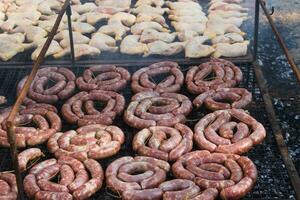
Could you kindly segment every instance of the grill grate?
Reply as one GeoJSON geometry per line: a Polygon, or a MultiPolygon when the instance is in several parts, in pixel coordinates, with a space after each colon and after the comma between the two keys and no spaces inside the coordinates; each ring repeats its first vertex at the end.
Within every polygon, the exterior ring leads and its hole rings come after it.
{"type": "MultiPolygon", "coordinates": [[[[264,103],[259,89],[256,83],[254,73],[251,65],[247,64],[238,65],[242,69],[244,76],[244,80],[240,85],[240,87],[244,87],[253,93],[253,100],[248,109],[252,116],[253,116],[264,125],[267,131],[267,136],[263,144],[257,146],[247,154],[254,162],[256,164],[259,174],[257,182],[251,193],[247,195],[244,199],[262,199],[267,200],[280,199],[284,200],[289,199],[295,199],[295,194],[290,183],[289,177],[286,170],[280,154],[277,148],[272,131],[265,112],[264,103]]],[[[30,72],[28,69],[13,69],[0,69],[0,95],[5,95],[8,99],[8,104],[12,105],[15,98],[16,85],[21,78],[30,72]]],[[[116,119],[114,124],[122,128],[126,136],[126,140],[119,153],[113,157],[99,161],[104,169],[115,159],[127,155],[135,155],[131,147],[131,142],[134,134],[138,131],[126,125],[120,117],[116,119]]],[[[0,148],[0,171],[12,170],[11,158],[8,149],[0,148]]],[[[197,121],[207,113],[207,111],[203,109],[195,110],[188,116],[188,126],[193,128],[197,121]]],[[[115,199],[104,185],[101,190],[94,195],[91,199],[102,199],[106,200],[111,199],[115,199]]],[[[127,105],[132,94],[129,85],[121,92],[126,98],[127,105]]],[[[44,145],[40,145],[40,147],[46,155],[45,159],[52,157],[44,145]]],[[[77,76],[83,73],[84,68],[76,68],[72,70],[77,76]]],[[[132,73],[142,66],[132,66],[127,69],[132,73]]],[[[189,95],[184,87],[181,92],[192,99],[195,96],[189,95]]],[[[74,127],[64,124],[63,129],[67,130],[74,127]]],[[[182,66],[182,71],[186,72],[188,68],[187,66],[182,66]]],[[[169,178],[171,178],[173,174],[169,173],[169,178]]],[[[59,109],[62,102],[58,106],[59,109]]]]}

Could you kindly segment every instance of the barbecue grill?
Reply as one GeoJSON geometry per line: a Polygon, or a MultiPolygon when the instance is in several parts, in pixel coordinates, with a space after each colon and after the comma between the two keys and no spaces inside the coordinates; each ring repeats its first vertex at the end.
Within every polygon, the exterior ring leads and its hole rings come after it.
{"type": "MultiPolygon", "coordinates": [[[[257,182],[253,189],[244,199],[300,199],[299,182],[299,178],[297,172],[292,170],[295,168],[286,149],[282,136],[281,131],[278,125],[273,107],[271,103],[269,94],[258,62],[252,63],[253,58],[250,51],[245,57],[230,59],[243,71],[243,81],[239,86],[247,89],[253,94],[253,100],[247,108],[251,115],[264,125],[267,132],[267,136],[263,143],[255,147],[247,155],[256,164],[259,174],[257,182]]],[[[47,58],[44,66],[48,66],[69,67],[77,76],[81,75],[86,67],[93,66],[105,63],[116,64],[119,66],[123,66],[132,74],[140,68],[148,66],[149,64],[163,60],[170,60],[178,62],[184,74],[192,65],[199,64],[209,59],[186,59],[180,54],[172,57],[152,56],[148,58],[142,59],[138,56],[129,56],[118,54],[103,53],[100,56],[92,58],[83,58],[76,62],[76,67],[71,67],[71,60],[66,57],[65,60],[55,60],[47,58]]],[[[4,63],[0,62],[0,94],[5,94],[8,100],[8,105],[12,105],[16,99],[16,90],[18,82],[26,75],[30,74],[32,63],[30,59],[31,52],[26,52],[16,56],[11,61],[4,63]]],[[[112,157],[105,159],[99,161],[104,169],[114,160],[125,155],[135,156],[131,142],[134,135],[138,130],[132,128],[124,123],[122,117],[119,116],[113,124],[121,127],[125,134],[126,140],[118,154],[112,157]]],[[[0,171],[8,171],[12,170],[13,163],[9,149],[0,148],[0,171]]],[[[89,199],[117,199],[121,197],[118,194],[114,193],[104,184],[100,190],[89,199]]],[[[204,107],[199,110],[194,110],[188,116],[187,125],[193,128],[197,121],[209,112],[204,107]]],[[[127,87],[120,92],[126,99],[127,106],[132,95],[129,83],[127,87]]],[[[37,146],[43,151],[46,156],[41,159],[45,160],[54,156],[47,150],[46,144],[37,146]]],[[[77,127],[69,125],[63,121],[63,131],[74,129],[77,127]]],[[[195,96],[188,93],[186,88],[182,87],[181,93],[193,99],[195,96]]],[[[64,102],[58,102],[56,106],[59,110],[64,102]]],[[[257,34],[255,34],[255,49],[257,46],[257,34]]],[[[168,179],[172,178],[172,174],[168,173],[168,179]]],[[[256,7],[256,16],[258,16],[258,7],[256,7]]],[[[253,55],[256,59],[256,48],[253,55]]],[[[254,23],[258,26],[258,20],[254,23]]],[[[26,174],[22,174],[23,179],[26,174]]],[[[157,77],[162,79],[164,77],[157,77]]]]}

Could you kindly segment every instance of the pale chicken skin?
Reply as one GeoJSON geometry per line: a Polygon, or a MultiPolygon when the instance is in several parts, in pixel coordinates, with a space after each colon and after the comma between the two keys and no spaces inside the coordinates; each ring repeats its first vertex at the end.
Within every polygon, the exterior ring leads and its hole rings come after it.
{"type": "Polygon", "coordinates": [[[162,15],[153,13],[142,13],[138,14],[136,19],[136,23],[145,22],[151,22],[151,21],[159,23],[161,25],[166,28],[169,28],[164,17],[162,15]]]}
{"type": "Polygon", "coordinates": [[[101,51],[102,52],[104,51],[115,52],[119,49],[118,48],[116,45],[116,40],[110,36],[107,35],[102,33],[97,32],[93,34],[91,39],[89,43],[90,46],[95,47],[101,51]]]}
{"type": "Polygon", "coordinates": [[[212,46],[203,44],[205,42],[209,39],[208,37],[204,36],[199,36],[193,38],[188,41],[187,42],[185,48],[185,57],[192,58],[197,58],[206,57],[210,55],[214,52],[214,48],[212,46]]]}
{"type": "Polygon", "coordinates": [[[150,55],[161,55],[168,56],[177,54],[183,51],[185,43],[183,42],[178,42],[168,43],[161,41],[157,41],[147,44],[149,51],[142,56],[145,57],[146,57],[150,55]]]}
{"type": "MultiPolygon", "coordinates": [[[[99,55],[101,53],[100,50],[87,44],[74,44],[74,48],[75,58],[78,59],[83,56],[92,56],[99,55]]],[[[70,54],[71,50],[69,46],[61,51],[53,55],[55,59],[56,58],[60,58],[66,55],[70,54]]]]}
{"type": "Polygon", "coordinates": [[[169,9],[167,8],[163,8],[153,7],[149,5],[141,5],[136,8],[131,9],[131,12],[135,14],[143,13],[146,14],[150,13],[163,15],[164,13],[169,11],[169,9]]]}
{"type": "Polygon", "coordinates": [[[170,33],[160,32],[154,29],[145,29],[142,33],[141,35],[140,42],[145,43],[150,43],[158,40],[163,41],[169,43],[173,42],[175,40],[177,33],[170,33]]]}
{"type": "Polygon", "coordinates": [[[142,32],[146,29],[154,29],[161,32],[169,32],[169,30],[165,28],[160,24],[156,22],[141,22],[136,24],[131,27],[131,32],[136,35],[138,35],[142,34],[142,32]]]}
{"type": "Polygon", "coordinates": [[[146,44],[139,42],[140,38],[140,35],[127,35],[122,41],[120,47],[120,52],[126,54],[133,55],[137,54],[140,55],[148,52],[148,48],[146,44]]]}
{"type": "MultiPolygon", "coordinates": [[[[58,40],[61,46],[61,47],[66,48],[70,46],[69,32],[68,30],[64,30],[55,35],[54,39],[58,40]]],[[[72,33],[73,35],[73,40],[74,44],[85,44],[89,43],[90,39],[86,36],[78,32],[73,31],[72,33]]]]}
{"type": "Polygon", "coordinates": [[[108,23],[110,24],[115,21],[117,22],[121,22],[123,25],[127,26],[131,26],[135,23],[136,19],[136,16],[133,15],[129,13],[121,12],[119,12],[115,14],[110,17],[109,18],[108,23]]]}
{"type": "Polygon", "coordinates": [[[135,7],[137,7],[143,5],[149,5],[157,7],[162,7],[164,4],[165,3],[164,0],[138,0],[135,5],[135,7]]]}
{"type": "Polygon", "coordinates": [[[223,43],[230,43],[230,44],[239,42],[243,42],[244,40],[244,39],[240,34],[236,33],[226,33],[228,34],[218,36],[214,38],[211,40],[212,44],[223,43]]]}
{"type": "MultiPolygon", "coordinates": [[[[47,57],[51,55],[55,54],[63,50],[62,48],[57,41],[53,40],[52,41],[45,55],[45,57],[47,57]]],[[[37,47],[33,53],[32,52],[31,58],[32,60],[36,60],[40,52],[41,51],[46,40],[46,38],[43,39],[38,42],[36,42],[37,47]]]]}
{"type": "Polygon", "coordinates": [[[215,49],[216,49],[213,55],[213,56],[217,58],[222,56],[225,57],[236,57],[245,56],[247,53],[249,42],[250,41],[245,41],[241,43],[228,44],[230,43],[219,43],[215,45],[215,49]]]}
{"type": "Polygon", "coordinates": [[[131,28],[129,28],[125,26],[120,22],[116,21],[113,22],[107,25],[105,25],[99,28],[98,32],[109,35],[110,36],[114,37],[117,41],[122,39],[130,29],[131,28]]]}

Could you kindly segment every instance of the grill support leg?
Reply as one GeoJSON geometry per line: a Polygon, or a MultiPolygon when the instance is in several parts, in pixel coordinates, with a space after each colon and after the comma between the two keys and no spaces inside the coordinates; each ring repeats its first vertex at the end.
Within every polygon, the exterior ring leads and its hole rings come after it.
{"type": "Polygon", "coordinates": [[[258,52],[257,53],[258,49],[258,40],[259,24],[259,0],[255,0],[255,13],[254,30],[254,42],[253,46],[254,56],[254,61],[256,61],[257,60],[258,52]]]}
{"type": "Polygon", "coordinates": [[[73,38],[72,25],[71,17],[72,13],[70,3],[66,10],[67,17],[68,23],[69,36],[70,42],[71,56],[71,60],[72,66],[74,69],[75,65],[75,59],[74,44],[73,38]]]}

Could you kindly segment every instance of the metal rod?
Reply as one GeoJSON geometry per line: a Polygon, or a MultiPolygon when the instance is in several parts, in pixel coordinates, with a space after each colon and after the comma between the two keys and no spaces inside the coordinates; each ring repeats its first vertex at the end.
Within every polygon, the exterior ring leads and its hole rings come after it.
{"type": "Polygon", "coordinates": [[[74,68],[75,66],[75,56],[74,47],[73,36],[72,25],[71,14],[72,16],[71,6],[69,5],[66,10],[66,13],[68,22],[69,38],[70,42],[71,56],[72,67],[74,68]]]}
{"type": "Polygon", "coordinates": [[[270,15],[268,10],[265,5],[265,1],[261,0],[258,0],[266,16],[273,31],[276,37],[276,38],[283,50],[288,62],[290,65],[294,73],[295,74],[298,81],[300,84],[300,71],[296,64],[295,63],[293,59],[293,58],[289,52],[289,51],[282,37],[278,31],[271,16],[270,15]]]}
{"type": "Polygon", "coordinates": [[[254,63],[254,70],[257,80],[257,82],[260,88],[263,98],[265,104],[266,112],[268,116],[271,125],[279,151],[281,155],[289,176],[296,195],[297,200],[300,200],[300,179],[291,157],[288,151],[287,145],[286,145],[284,140],[282,131],[278,123],[277,119],[272,102],[264,76],[260,66],[258,62],[254,63]]]}
{"type": "Polygon", "coordinates": [[[258,52],[258,40],[259,24],[259,1],[257,0],[255,0],[255,13],[254,30],[254,42],[253,47],[254,55],[253,57],[255,62],[257,60],[258,52]]]}
{"type": "Polygon", "coordinates": [[[31,72],[26,81],[23,88],[22,88],[21,92],[16,101],[8,117],[7,122],[8,131],[7,133],[8,141],[10,145],[10,150],[11,154],[17,182],[18,192],[18,199],[21,200],[24,198],[24,193],[22,180],[21,173],[19,169],[18,156],[17,148],[15,142],[15,124],[14,126],[15,118],[16,116],[19,111],[20,106],[26,96],[30,86],[36,75],[38,69],[40,65],[43,61],[45,55],[56,33],[62,18],[65,12],[67,7],[69,4],[69,0],[66,0],[59,14],[58,15],[53,27],[51,31],[48,35],[48,37],[45,43],[44,44],[42,49],[38,56],[38,57],[32,68],[31,72]]]}

